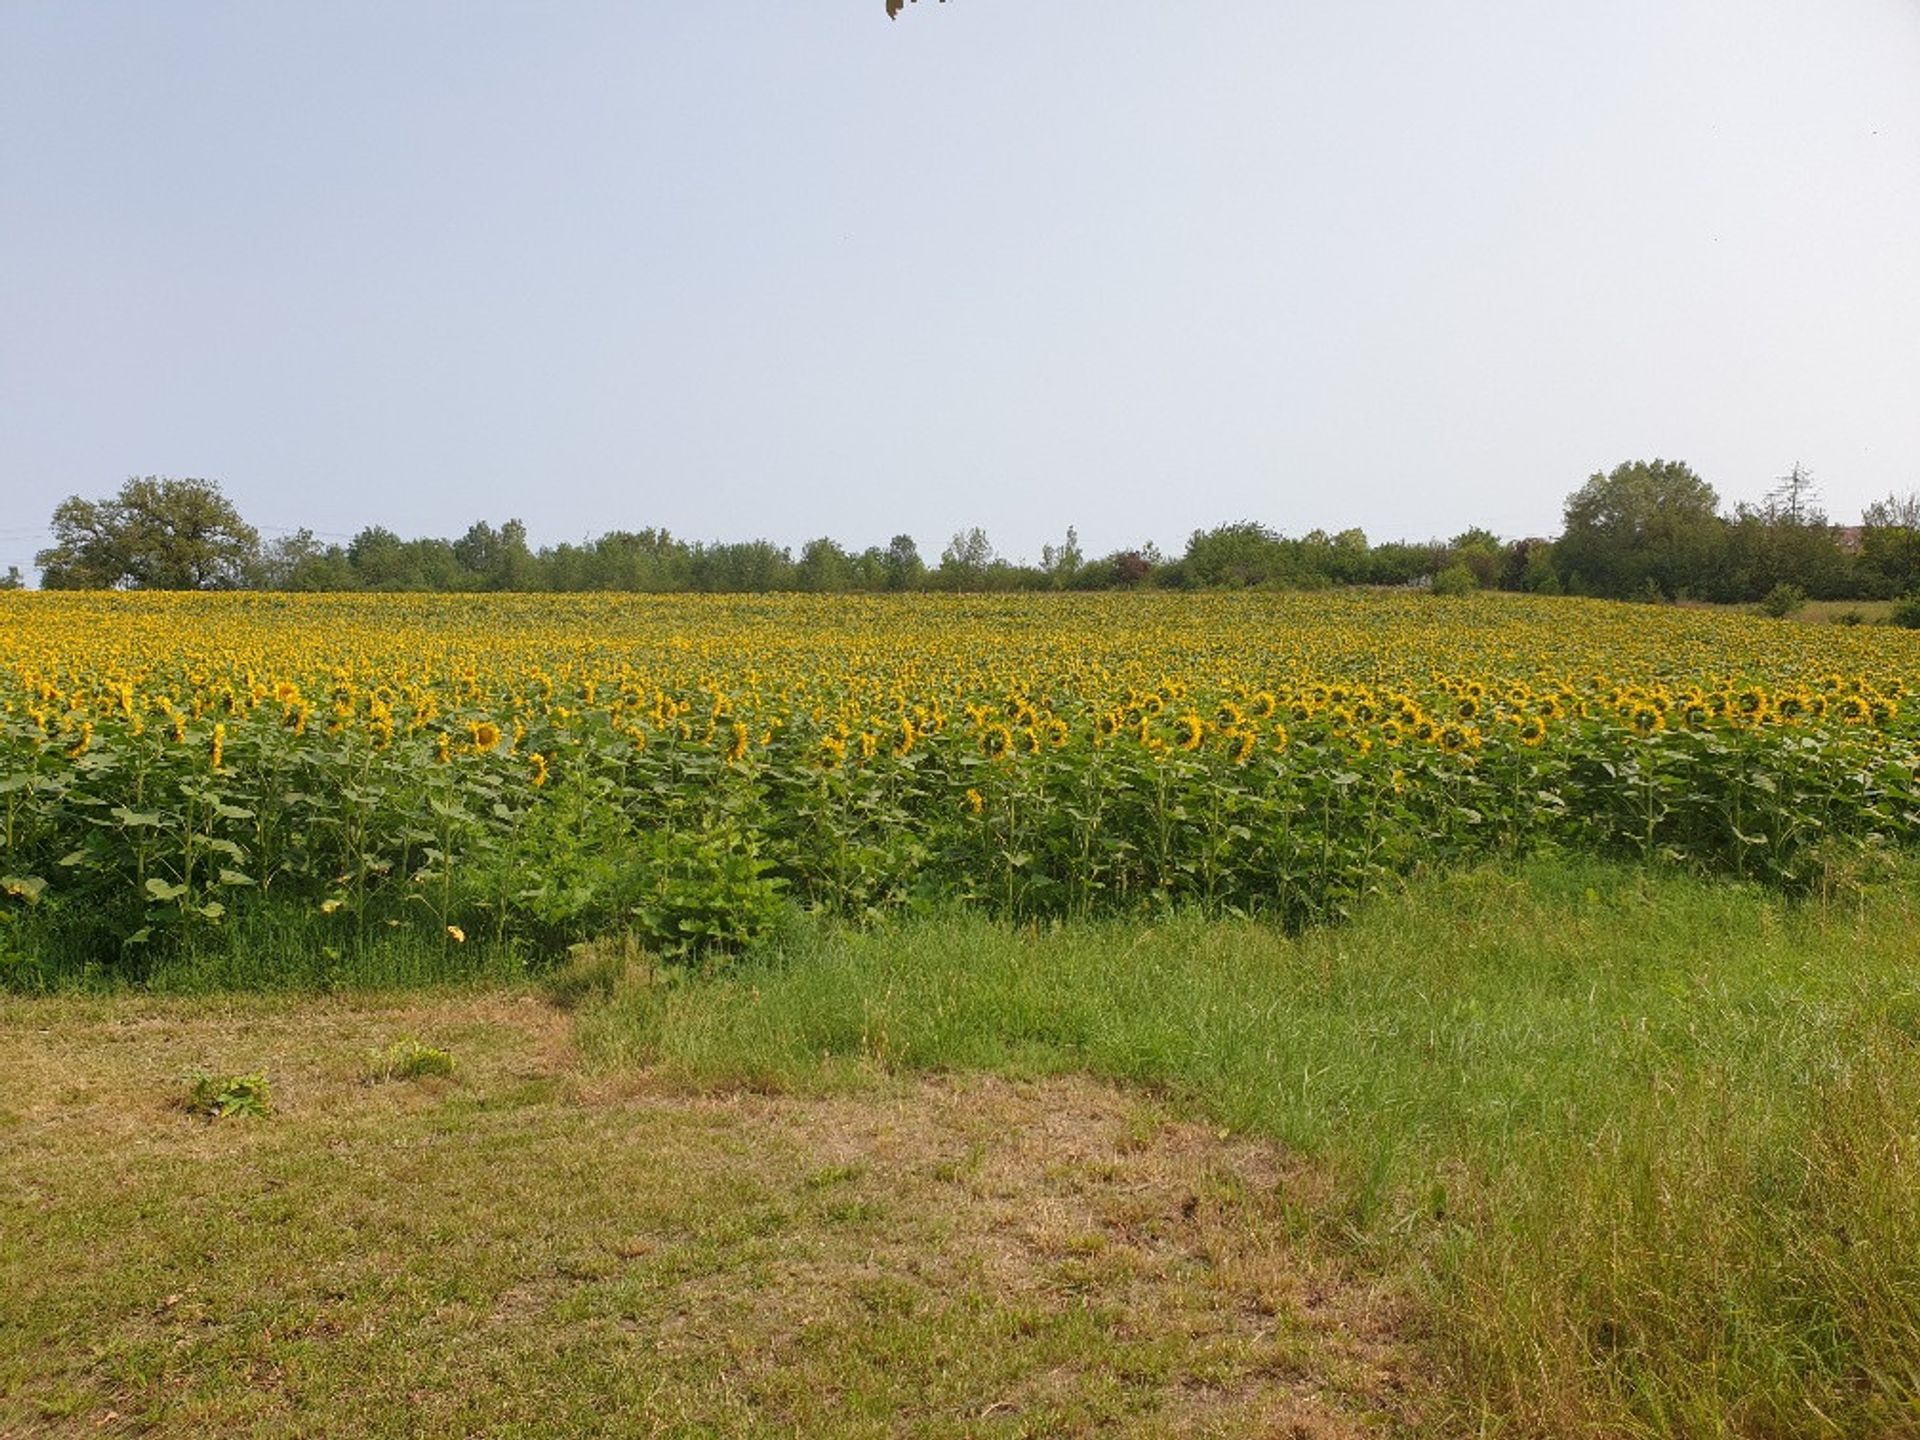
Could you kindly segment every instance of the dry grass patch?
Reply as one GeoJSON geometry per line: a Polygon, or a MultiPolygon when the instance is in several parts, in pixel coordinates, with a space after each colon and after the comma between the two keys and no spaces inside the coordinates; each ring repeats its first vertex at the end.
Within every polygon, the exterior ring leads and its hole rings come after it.
{"type": "Polygon", "coordinates": [[[842,1095],[686,1094],[643,1080],[581,1076],[567,1017],[526,995],[409,997],[403,1000],[0,1001],[0,1189],[0,1434],[628,1434],[1353,1436],[1415,1430],[1422,1391],[1393,1298],[1297,1241],[1317,1180],[1274,1147],[1180,1119],[1152,1100],[1080,1079],[887,1081],[842,1095]],[[209,1122],[179,1108],[180,1073],[266,1071],[275,1087],[273,1117],[209,1122]],[[456,1074],[408,1085],[366,1086],[366,1055],[410,1036],[455,1055],[456,1074]]]}

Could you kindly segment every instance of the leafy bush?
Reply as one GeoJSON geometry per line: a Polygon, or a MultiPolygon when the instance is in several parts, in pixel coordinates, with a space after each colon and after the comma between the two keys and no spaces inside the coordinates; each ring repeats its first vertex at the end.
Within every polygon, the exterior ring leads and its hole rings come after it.
{"type": "Polygon", "coordinates": [[[1472,571],[1463,563],[1455,562],[1443,568],[1432,577],[1431,594],[1438,596],[1460,596],[1473,592],[1477,587],[1477,581],[1472,571]]]}
{"type": "Polygon", "coordinates": [[[1896,602],[1889,616],[1889,622],[1896,626],[1911,629],[1920,629],[1920,593],[1914,593],[1896,602]]]}
{"type": "Polygon", "coordinates": [[[680,832],[649,837],[648,883],[644,894],[630,912],[635,934],[655,953],[669,958],[694,958],[716,953],[736,953],[773,932],[784,911],[784,880],[769,873],[775,867],[750,845],[742,844],[726,833],[700,834],[680,832]]]}

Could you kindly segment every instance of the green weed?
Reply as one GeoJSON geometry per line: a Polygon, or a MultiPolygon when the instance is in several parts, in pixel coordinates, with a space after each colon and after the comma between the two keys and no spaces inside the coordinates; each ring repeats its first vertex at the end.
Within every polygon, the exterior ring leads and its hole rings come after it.
{"type": "Polygon", "coordinates": [[[206,1072],[194,1072],[188,1076],[189,1089],[183,1104],[189,1113],[213,1119],[222,1119],[243,1116],[263,1119],[272,1113],[271,1086],[265,1073],[217,1076],[206,1072]]]}

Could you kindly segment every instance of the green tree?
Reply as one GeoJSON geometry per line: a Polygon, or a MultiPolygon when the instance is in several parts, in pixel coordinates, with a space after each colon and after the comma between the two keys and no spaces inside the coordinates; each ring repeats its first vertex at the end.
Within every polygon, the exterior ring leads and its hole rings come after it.
{"type": "Polygon", "coordinates": [[[493,591],[522,591],[534,588],[535,559],[528,545],[525,523],[511,518],[497,530],[484,521],[475,522],[460,539],[452,542],[452,553],[466,574],[465,583],[475,588],[493,591]]]}
{"type": "Polygon", "coordinates": [[[1084,564],[1084,557],[1075,528],[1069,525],[1063,545],[1058,546],[1043,544],[1040,570],[1047,576],[1051,588],[1062,589],[1071,587],[1084,564]]]}
{"type": "Polygon", "coordinates": [[[1659,460],[1623,463],[1607,474],[1596,473],[1565,502],[1563,534],[1553,550],[1557,568],[1572,592],[1618,597],[1657,593],[1670,598],[1700,590],[1711,581],[1722,553],[1724,525],[1719,516],[1717,492],[1684,463],[1659,460]]]}
{"type": "Polygon", "coordinates": [[[0,591],[11,590],[19,590],[24,588],[24,579],[18,566],[9,565],[4,576],[0,576],[0,591]]]}
{"type": "Polygon", "coordinates": [[[878,567],[884,588],[891,591],[905,591],[919,588],[925,578],[925,566],[912,535],[900,534],[893,537],[884,551],[877,553],[878,567]]]}
{"type": "Polygon", "coordinates": [[[1864,508],[1860,538],[1860,567],[1881,591],[1888,595],[1903,595],[1920,585],[1920,491],[1901,496],[1893,494],[1864,508]]]}
{"type": "Polygon", "coordinates": [[[52,589],[94,589],[127,588],[174,590],[240,588],[256,581],[260,557],[259,537],[212,481],[149,476],[129,478],[113,498],[93,502],[74,495],[57,506],[52,516],[53,545],[35,555],[44,587],[52,589]]]}
{"type": "Polygon", "coordinates": [[[1277,532],[1251,520],[1221,525],[1209,531],[1193,531],[1180,563],[1182,583],[1193,588],[1238,588],[1291,578],[1294,570],[1284,539],[1277,532]]]}
{"type": "Polygon", "coordinates": [[[1473,527],[1449,541],[1447,566],[1462,565],[1471,573],[1475,588],[1494,589],[1500,582],[1506,559],[1505,550],[1498,536],[1483,527],[1473,527]]]}
{"type": "Polygon", "coordinates": [[[937,574],[941,587],[954,590],[978,590],[984,588],[989,570],[995,559],[994,550],[984,530],[976,526],[964,531],[956,532],[942,554],[937,574]]]}
{"type": "Polygon", "coordinates": [[[819,537],[805,543],[795,567],[795,582],[800,590],[818,593],[843,592],[855,588],[854,561],[839,544],[829,537],[819,537]]]}

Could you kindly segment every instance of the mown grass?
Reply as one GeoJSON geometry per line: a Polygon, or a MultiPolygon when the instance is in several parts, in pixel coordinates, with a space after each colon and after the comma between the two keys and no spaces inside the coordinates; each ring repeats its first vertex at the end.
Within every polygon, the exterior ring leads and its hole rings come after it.
{"type": "Polygon", "coordinates": [[[1418,1372],[1391,1330],[1393,1314],[1350,1265],[1316,1263],[1286,1233],[1297,1180],[1276,1147],[1178,1119],[1153,1100],[1084,1080],[895,1082],[842,1098],[691,1094],[629,1074],[591,1079],[580,1073],[566,1017],[524,991],[425,995],[148,997],[71,995],[0,1002],[0,1436],[890,1436],[894,1437],[1343,1436],[1406,1432],[1418,1372]],[[184,1069],[269,1076],[268,1112],[216,1120],[189,1113],[184,1069]],[[369,1083],[368,1064],[419,1035],[458,1061],[451,1074],[369,1083]]]}
{"type": "Polygon", "coordinates": [[[1553,1435],[1920,1435],[1920,914],[1912,870],[1803,904],[1755,889],[1599,864],[1541,860],[1428,883],[1367,905],[1351,925],[1290,938],[1253,924],[1192,921],[1017,931],[965,916],[877,934],[805,929],[723,979],[671,985],[633,966],[581,1006],[581,1042],[602,1065],[642,1064],[691,1083],[816,1091],[898,1071],[1088,1072],[1147,1087],[1233,1128],[1275,1137],[1330,1170],[1334,1184],[1303,1221],[1313,1233],[1412,1286],[1425,1300],[1426,1343],[1446,1371],[1454,1421],[1490,1433],[1553,1435]]]}

